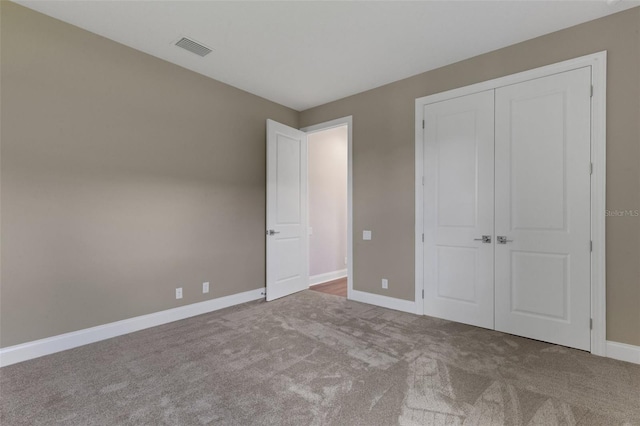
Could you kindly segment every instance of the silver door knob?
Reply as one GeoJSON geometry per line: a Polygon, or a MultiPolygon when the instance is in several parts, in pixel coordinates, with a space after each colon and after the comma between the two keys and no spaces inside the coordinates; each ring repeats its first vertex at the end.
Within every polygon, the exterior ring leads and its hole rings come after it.
{"type": "Polygon", "coordinates": [[[497,236],[497,243],[500,244],[506,244],[508,242],[513,242],[513,240],[508,240],[506,236],[497,236]]]}
{"type": "Polygon", "coordinates": [[[484,243],[491,243],[491,236],[489,235],[483,235],[481,236],[483,237],[474,239],[474,241],[481,241],[484,243]]]}
{"type": "Polygon", "coordinates": [[[267,235],[272,235],[281,233],[278,231],[276,231],[272,229],[266,231],[267,235]]]}

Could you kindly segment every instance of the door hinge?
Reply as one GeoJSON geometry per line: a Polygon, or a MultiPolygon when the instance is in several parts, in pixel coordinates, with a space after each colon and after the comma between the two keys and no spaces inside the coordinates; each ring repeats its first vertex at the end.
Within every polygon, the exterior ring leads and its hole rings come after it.
{"type": "Polygon", "coordinates": [[[422,299],[424,299],[424,289],[422,289],[422,299]]]}
{"type": "Polygon", "coordinates": [[[422,241],[424,244],[424,232],[422,235],[422,241]]]}
{"type": "Polygon", "coordinates": [[[594,319],[590,318],[590,328],[592,331],[593,327],[593,320],[594,319]]]}
{"type": "Polygon", "coordinates": [[[594,174],[593,173],[593,163],[590,163],[590,175],[594,174]]]}
{"type": "Polygon", "coordinates": [[[594,90],[594,86],[592,85],[591,84],[590,91],[590,97],[593,97],[594,90]]]}
{"type": "Polygon", "coordinates": [[[422,120],[422,127],[424,130],[425,126],[425,120],[422,120]]]}
{"type": "Polygon", "coordinates": [[[594,241],[590,240],[590,252],[594,251],[593,250],[593,242],[594,241]]]}
{"type": "Polygon", "coordinates": [[[425,182],[425,178],[423,175],[421,180],[422,182],[422,186],[424,186],[425,182]]]}

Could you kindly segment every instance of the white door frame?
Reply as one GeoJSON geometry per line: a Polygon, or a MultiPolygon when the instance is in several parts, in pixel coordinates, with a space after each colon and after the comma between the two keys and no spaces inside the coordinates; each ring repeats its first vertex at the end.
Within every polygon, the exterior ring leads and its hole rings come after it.
{"type": "Polygon", "coordinates": [[[346,125],[348,130],[347,132],[348,142],[348,155],[347,162],[348,166],[347,183],[347,282],[348,286],[347,293],[347,298],[352,300],[353,292],[353,202],[352,153],[352,116],[347,116],[299,129],[307,134],[319,132],[346,125]]]}
{"type": "MultiPolygon", "coordinates": [[[[546,76],[588,66],[591,67],[592,96],[591,111],[591,156],[593,171],[591,177],[591,237],[593,245],[591,257],[591,316],[592,320],[591,341],[591,353],[606,357],[606,296],[605,239],[606,177],[606,65],[607,59],[606,50],[597,53],[463,87],[416,99],[415,104],[415,264],[415,302],[423,299],[424,286],[423,267],[424,258],[423,253],[423,172],[424,168],[423,151],[423,109],[425,105],[546,76]]],[[[424,315],[424,303],[416,303],[416,313],[424,315]]]]}

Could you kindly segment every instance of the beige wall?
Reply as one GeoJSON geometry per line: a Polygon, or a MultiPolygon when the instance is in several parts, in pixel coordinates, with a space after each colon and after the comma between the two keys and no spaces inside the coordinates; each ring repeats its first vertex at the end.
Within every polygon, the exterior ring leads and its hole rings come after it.
{"type": "Polygon", "coordinates": [[[313,230],[313,234],[309,238],[309,273],[311,277],[347,269],[344,260],[347,255],[347,191],[348,129],[345,125],[340,127],[310,134],[308,138],[308,170],[309,225],[313,230]]]}
{"type": "Polygon", "coordinates": [[[2,196],[1,347],[7,346],[264,286],[265,256],[265,121],[268,117],[297,128],[299,113],[32,11],[4,0],[1,4],[1,186],[2,196]],[[177,301],[173,293],[178,285],[184,288],[184,299],[177,301]],[[201,286],[203,281],[211,282],[211,293],[202,295],[201,286]]]}
{"type": "MultiPolygon", "coordinates": [[[[410,300],[414,299],[414,104],[416,98],[604,50],[608,50],[607,137],[607,208],[611,210],[640,210],[640,13],[640,7],[505,48],[302,112],[299,120],[302,127],[349,115],[353,116],[354,251],[354,289],[410,300]],[[363,229],[372,229],[373,240],[364,244],[360,237],[363,229]],[[380,284],[381,277],[389,277],[389,290],[382,290],[380,284]]],[[[607,339],[640,346],[640,217],[608,217],[607,222],[607,339]]]]}

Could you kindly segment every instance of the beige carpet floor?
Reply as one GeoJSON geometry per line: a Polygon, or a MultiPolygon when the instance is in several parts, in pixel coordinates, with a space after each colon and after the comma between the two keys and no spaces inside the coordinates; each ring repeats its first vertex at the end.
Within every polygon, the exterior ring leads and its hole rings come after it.
{"type": "Polygon", "coordinates": [[[309,290],[272,302],[254,302],[146,330],[0,369],[0,425],[13,425],[361,425],[640,425],[640,366],[598,357],[584,352],[437,319],[396,312],[309,290]]]}

